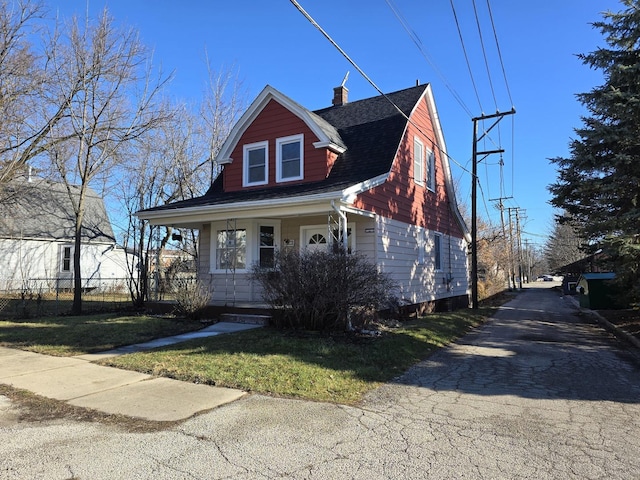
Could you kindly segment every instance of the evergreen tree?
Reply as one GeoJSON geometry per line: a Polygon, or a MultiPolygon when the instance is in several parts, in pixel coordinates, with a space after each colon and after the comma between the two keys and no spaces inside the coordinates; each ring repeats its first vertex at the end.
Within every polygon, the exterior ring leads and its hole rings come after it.
{"type": "Polygon", "coordinates": [[[640,0],[621,0],[625,8],[617,13],[605,12],[602,20],[593,24],[604,36],[607,45],[588,54],[579,55],[585,65],[603,72],[605,83],[577,96],[590,114],[582,119],[583,126],[575,130],[578,138],[570,142],[570,157],[551,159],[558,167],[558,181],[549,187],[553,195],[552,204],[565,210],[577,223],[584,236],[596,248],[602,247],[615,263],[614,267],[632,301],[640,301],[640,135],[640,0]]]}

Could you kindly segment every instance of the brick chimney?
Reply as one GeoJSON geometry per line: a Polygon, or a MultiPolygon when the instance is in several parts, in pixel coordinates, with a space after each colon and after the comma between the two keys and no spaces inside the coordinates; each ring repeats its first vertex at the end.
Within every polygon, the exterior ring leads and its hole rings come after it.
{"type": "Polygon", "coordinates": [[[333,106],[340,106],[348,102],[348,89],[343,85],[334,88],[333,103],[332,101],[333,106]]]}

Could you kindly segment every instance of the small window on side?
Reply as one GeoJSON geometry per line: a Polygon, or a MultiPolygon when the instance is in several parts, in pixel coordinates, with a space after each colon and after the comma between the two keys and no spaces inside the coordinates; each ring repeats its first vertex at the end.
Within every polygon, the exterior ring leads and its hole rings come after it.
{"type": "Polygon", "coordinates": [[[442,236],[439,234],[434,234],[434,268],[437,272],[442,270],[442,257],[441,242],[442,236]]]}

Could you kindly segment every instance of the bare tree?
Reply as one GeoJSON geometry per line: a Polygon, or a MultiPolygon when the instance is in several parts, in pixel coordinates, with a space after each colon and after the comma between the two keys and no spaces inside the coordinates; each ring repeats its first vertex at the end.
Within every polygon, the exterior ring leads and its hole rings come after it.
{"type": "MultiPolygon", "coordinates": [[[[134,305],[139,306],[149,299],[148,284],[148,276],[154,255],[159,255],[170,239],[172,231],[170,227],[153,226],[147,221],[139,219],[135,216],[136,211],[190,197],[195,188],[192,180],[197,174],[193,160],[201,158],[203,151],[202,145],[197,142],[198,136],[194,134],[194,118],[186,109],[176,110],[175,117],[158,129],[153,134],[139,139],[130,150],[130,161],[124,167],[128,181],[121,184],[120,198],[129,216],[129,220],[125,237],[125,243],[128,247],[128,265],[131,277],[130,291],[134,305]]],[[[156,273],[159,266],[156,261],[156,273]]]]}
{"type": "MultiPolygon", "coordinates": [[[[131,292],[133,303],[140,306],[149,296],[148,287],[148,276],[154,255],[159,256],[172,237],[171,227],[154,226],[134,216],[137,211],[201,195],[209,188],[219,173],[219,169],[214,160],[221,146],[240,114],[244,104],[241,98],[240,84],[233,72],[224,69],[217,74],[209,65],[209,77],[201,104],[193,110],[183,105],[177,112],[172,122],[155,131],[154,135],[136,142],[136,152],[130,155],[131,162],[127,163],[129,181],[123,184],[122,202],[130,217],[126,235],[126,243],[129,247],[129,266],[132,277],[131,292]]],[[[190,229],[182,232],[181,246],[185,254],[192,256],[197,265],[198,231],[190,229]]],[[[155,273],[159,275],[157,267],[155,273]]]]}
{"type": "Polygon", "coordinates": [[[28,0],[18,1],[9,1],[5,0],[0,3],[0,200],[5,185],[24,169],[28,161],[43,151],[48,141],[47,134],[52,126],[61,120],[63,113],[60,107],[51,109],[43,100],[49,95],[48,87],[52,66],[46,60],[46,56],[38,55],[28,38],[36,32],[38,21],[44,17],[44,9],[41,3],[28,0]]]}
{"type": "Polygon", "coordinates": [[[57,146],[47,150],[56,174],[65,184],[72,203],[75,217],[74,272],[74,297],[72,314],[80,314],[82,310],[81,246],[87,193],[90,183],[100,181],[102,176],[116,174],[115,169],[122,161],[127,145],[160,126],[169,116],[159,99],[161,89],[169,79],[161,75],[153,76],[147,52],[140,42],[134,29],[117,29],[106,9],[94,24],[87,18],[83,26],[75,17],[66,29],[58,30],[52,35],[47,54],[57,75],[51,79],[52,87],[56,89],[60,107],[64,114],[62,120],[49,130],[48,135],[57,146]]]}
{"type": "Polygon", "coordinates": [[[202,136],[208,147],[208,155],[204,160],[210,167],[209,184],[213,183],[220,171],[220,166],[215,164],[215,160],[223,144],[246,105],[246,100],[243,94],[241,83],[232,69],[223,69],[219,71],[213,70],[207,53],[208,80],[200,111],[200,115],[203,122],[202,136]]]}
{"type": "Polygon", "coordinates": [[[586,256],[587,241],[581,235],[578,226],[568,214],[565,213],[555,218],[551,234],[544,247],[544,252],[545,258],[551,272],[558,272],[562,267],[582,259],[586,256]]]}

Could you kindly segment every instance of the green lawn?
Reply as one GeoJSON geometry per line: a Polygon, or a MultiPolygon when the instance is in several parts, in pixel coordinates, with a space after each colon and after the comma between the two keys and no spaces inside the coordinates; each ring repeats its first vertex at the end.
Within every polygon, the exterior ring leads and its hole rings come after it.
{"type": "Polygon", "coordinates": [[[126,345],[144,342],[156,338],[174,335],[203,328],[201,323],[144,315],[111,314],[47,317],[33,319],[0,321],[0,346],[19,348],[39,353],[60,356],[70,356],[103,351],[126,345]]]}
{"type": "Polygon", "coordinates": [[[364,393],[399,375],[412,365],[425,358],[436,349],[454,340],[493,313],[489,308],[473,312],[469,310],[450,313],[433,314],[423,318],[404,323],[402,327],[389,329],[380,337],[357,337],[344,335],[326,336],[315,334],[297,334],[266,328],[196,340],[156,350],[105,359],[103,364],[186,381],[236,388],[256,393],[349,404],[357,403],[364,393]]]}
{"type": "MultiPolygon", "coordinates": [[[[104,359],[102,364],[193,382],[230,387],[252,392],[278,396],[351,404],[357,403],[364,393],[398,376],[438,348],[451,342],[494,313],[494,309],[484,308],[476,311],[470,310],[434,314],[404,322],[399,327],[384,329],[382,336],[373,337],[339,334],[330,336],[313,333],[297,333],[264,328],[194,340],[154,350],[104,359]]],[[[24,320],[0,321],[0,346],[12,347],[53,355],[66,356],[97,352],[202,328],[201,323],[149,316],[104,314],[75,317],[70,316],[24,320]]]]}

